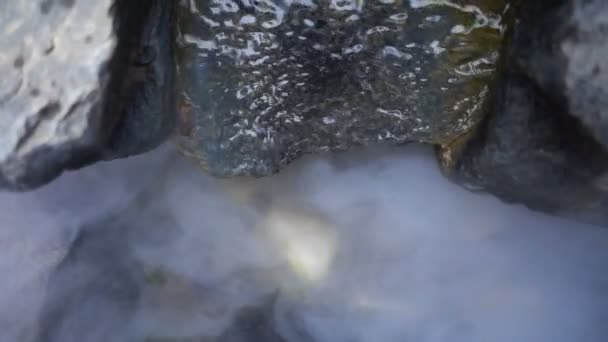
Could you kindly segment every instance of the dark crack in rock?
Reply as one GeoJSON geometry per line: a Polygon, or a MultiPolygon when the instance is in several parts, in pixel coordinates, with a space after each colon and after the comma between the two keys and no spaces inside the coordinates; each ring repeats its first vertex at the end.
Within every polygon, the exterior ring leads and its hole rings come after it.
{"type": "MultiPolygon", "coordinates": [[[[477,136],[465,143],[461,153],[454,156],[442,156],[446,171],[458,181],[473,189],[488,191],[509,202],[522,203],[534,209],[576,218],[583,221],[604,225],[608,222],[607,212],[608,202],[606,181],[608,173],[608,152],[589,132],[585,123],[580,121],[580,116],[571,112],[574,107],[565,105],[548,89],[558,84],[554,80],[574,75],[577,71],[568,71],[560,55],[550,56],[546,54],[542,62],[526,56],[543,54],[540,46],[556,32],[552,28],[562,24],[552,17],[556,2],[550,1],[528,2],[524,1],[517,10],[518,21],[509,40],[505,61],[505,72],[502,76],[487,118],[477,136]],[[565,70],[559,70],[560,64],[565,70]]],[[[585,94],[584,88],[563,93],[575,98],[580,94],[585,94]]],[[[595,80],[590,79],[588,85],[592,86],[595,80]]],[[[580,65],[582,71],[588,66],[580,65]]]]}
{"type": "Polygon", "coordinates": [[[174,86],[175,66],[173,50],[175,1],[154,0],[150,1],[123,0],[118,2],[115,11],[124,18],[119,19],[118,36],[123,38],[119,41],[118,51],[123,54],[114,62],[125,64],[122,71],[113,73],[114,81],[109,88],[109,98],[104,112],[112,117],[118,115],[118,121],[107,144],[105,158],[112,159],[146,152],[156,147],[166,140],[174,128],[175,118],[174,86]]]}
{"type": "Polygon", "coordinates": [[[77,168],[104,158],[109,159],[133,154],[151,149],[165,139],[172,127],[171,118],[173,72],[170,23],[172,15],[173,2],[157,0],[143,3],[131,0],[69,1],[17,1],[2,1],[0,11],[0,133],[0,187],[15,190],[28,190],[42,185],[55,178],[65,169],[77,168]]]}
{"type": "Polygon", "coordinates": [[[267,0],[193,0],[182,2],[178,10],[178,141],[183,152],[199,161],[204,168],[216,176],[248,175],[261,176],[272,174],[304,153],[347,149],[351,147],[386,142],[393,143],[416,142],[446,144],[472,129],[480,119],[489,84],[493,78],[503,31],[502,17],[507,1],[481,0],[466,1],[428,0],[393,1],[336,0],[326,1],[299,0],[295,1],[267,0]]]}

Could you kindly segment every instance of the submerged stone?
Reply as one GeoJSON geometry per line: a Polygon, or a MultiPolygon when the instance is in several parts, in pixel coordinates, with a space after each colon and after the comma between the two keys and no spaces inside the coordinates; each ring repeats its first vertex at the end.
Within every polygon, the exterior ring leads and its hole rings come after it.
{"type": "Polygon", "coordinates": [[[215,342],[243,342],[254,341],[277,342],[288,342],[276,331],[275,322],[275,304],[278,294],[274,294],[264,299],[262,304],[258,306],[248,307],[242,308],[237,314],[229,328],[216,339],[215,342]]]}
{"type": "Polygon", "coordinates": [[[47,284],[46,299],[39,318],[39,324],[34,342],[95,341],[112,341],[119,342],[134,341],[128,332],[141,295],[139,284],[143,276],[137,264],[131,256],[131,251],[125,237],[129,236],[129,226],[114,217],[84,226],[74,241],[69,251],[50,277],[47,284]]]}
{"type": "Polygon", "coordinates": [[[447,144],[472,129],[482,117],[482,108],[494,75],[503,28],[501,17],[508,1],[475,0],[466,2],[437,0],[383,1],[346,0],[317,1],[307,0],[288,1],[270,0],[194,0],[182,2],[178,10],[178,142],[183,152],[199,161],[212,174],[223,176],[247,175],[262,176],[274,173],[304,153],[338,150],[385,142],[394,143],[417,142],[447,144]]]}

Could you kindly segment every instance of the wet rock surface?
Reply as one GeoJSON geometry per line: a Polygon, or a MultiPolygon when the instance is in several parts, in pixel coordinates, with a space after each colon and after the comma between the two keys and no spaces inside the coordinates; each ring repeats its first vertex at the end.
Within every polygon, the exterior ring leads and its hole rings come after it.
{"type": "Polygon", "coordinates": [[[476,137],[469,141],[454,168],[455,179],[474,189],[487,191],[511,202],[523,203],[535,209],[574,217],[586,221],[606,225],[608,218],[606,214],[607,196],[606,177],[608,170],[608,155],[602,138],[604,115],[607,107],[601,103],[607,98],[602,95],[608,85],[604,66],[607,54],[603,41],[606,35],[599,32],[606,28],[600,19],[608,16],[608,8],[602,1],[566,2],[561,5],[551,1],[521,2],[517,11],[518,20],[507,46],[504,72],[501,77],[494,101],[488,108],[488,116],[476,137]]]}
{"type": "Polygon", "coordinates": [[[138,1],[124,0],[104,0],[95,2],[46,0],[42,1],[5,1],[0,6],[0,116],[0,188],[23,190],[37,187],[53,179],[65,169],[79,167],[103,158],[108,159],[146,151],[164,140],[172,128],[170,105],[172,93],[168,90],[172,82],[172,67],[169,24],[173,2],[149,1],[142,5],[138,1]]]}
{"type": "Polygon", "coordinates": [[[568,1],[564,3],[547,1],[536,1],[527,5],[523,18],[534,17],[535,23],[524,27],[514,43],[516,51],[511,57],[524,73],[529,76],[548,98],[566,108],[569,114],[577,118],[594,137],[607,147],[608,145],[608,3],[604,1],[568,1]]]}
{"type": "Polygon", "coordinates": [[[386,142],[394,143],[415,142],[444,144],[467,132],[478,122],[494,71],[502,34],[501,16],[506,6],[504,1],[469,1],[465,3],[446,1],[271,1],[196,0],[182,3],[179,9],[178,96],[178,141],[183,151],[196,159],[212,174],[223,176],[246,175],[262,176],[274,173],[304,153],[347,149],[351,147],[386,142]]]}
{"type": "Polygon", "coordinates": [[[265,176],[275,173],[305,153],[346,150],[357,146],[419,142],[437,146],[444,170],[458,182],[540,210],[564,214],[605,225],[607,153],[608,64],[608,5],[602,1],[537,1],[475,0],[345,1],[197,0],[180,2],[119,0],[98,2],[91,8],[79,2],[8,2],[1,5],[0,71],[6,76],[0,81],[0,138],[0,189],[27,190],[47,183],[66,169],[77,168],[98,161],[130,156],[153,149],[174,134],[182,152],[198,161],[202,168],[217,176],[265,176]]]}
{"type": "Polygon", "coordinates": [[[114,81],[108,89],[109,93],[106,105],[105,115],[117,117],[116,122],[110,136],[104,146],[104,158],[109,159],[129,156],[149,151],[164,142],[172,132],[175,122],[174,83],[175,65],[173,44],[176,1],[165,1],[161,0],[147,1],[123,0],[117,2],[114,10],[119,17],[117,31],[119,39],[118,51],[119,57],[115,59],[115,64],[122,64],[123,72],[113,72],[114,81]]]}

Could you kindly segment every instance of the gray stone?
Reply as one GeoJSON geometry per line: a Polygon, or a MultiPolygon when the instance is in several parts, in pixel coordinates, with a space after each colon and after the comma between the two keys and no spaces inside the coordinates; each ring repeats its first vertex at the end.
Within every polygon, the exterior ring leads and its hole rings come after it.
{"type": "Polygon", "coordinates": [[[54,177],[66,166],[83,162],[86,154],[100,138],[100,128],[103,124],[99,106],[107,80],[104,69],[114,50],[115,40],[112,30],[113,20],[110,14],[111,0],[104,0],[92,2],[75,1],[36,1],[16,0],[1,2],[0,7],[0,72],[3,76],[0,82],[0,166],[0,186],[21,190],[40,185],[54,177]]]}
{"type": "Polygon", "coordinates": [[[274,309],[278,294],[274,294],[263,300],[261,305],[253,307],[246,307],[241,309],[237,314],[230,327],[220,336],[216,340],[216,342],[243,342],[254,341],[277,342],[287,342],[279,334],[276,330],[274,321],[275,311],[274,309]]]}
{"type": "Polygon", "coordinates": [[[35,342],[53,342],[76,341],[99,342],[109,341],[122,342],[133,341],[130,329],[133,315],[136,310],[141,293],[140,285],[143,275],[138,264],[134,261],[127,240],[130,226],[119,219],[107,218],[98,222],[85,226],[74,241],[68,253],[49,279],[47,287],[47,297],[39,319],[40,322],[36,336],[35,342]]]}
{"type": "Polygon", "coordinates": [[[105,159],[111,159],[133,155],[149,151],[164,142],[173,131],[175,120],[174,84],[175,64],[173,50],[175,1],[156,0],[152,1],[123,0],[118,2],[115,11],[119,17],[118,37],[120,37],[117,50],[120,57],[115,57],[115,63],[126,63],[126,70],[112,73],[115,83],[111,83],[104,114],[110,116],[117,116],[117,121],[105,148],[105,159]]]}
{"type": "Polygon", "coordinates": [[[172,128],[173,66],[171,28],[173,2],[159,0],[143,2],[131,0],[69,1],[48,0],[40,1],[15,0],[0,3],[0,72],[3,76],[0,83],[0,189],[25,190],[40,186],[56,177],[65,169],[76,168],[101,159],[110,159],[147,151],[166,139],[172,128]]]}
{"type": "Polygon", "coordinates": [[[493,78],[503,29],[501,17],[506,5],[504,0],[474,0],[466,3],[442,1],[376,1],[340,0],[332,1],[228,0],[222,1],[195,0],[183,2],[179,8],[178,67],[178,143],[185,154],[193,157],[212,174],[222,176],[252,175],[263,176],[277,171],[304,153],[341,150],[356,146],[389,143],[421,142],[446,145],[475,126],[482,116],[481,109],[488,93],[488,85],[493,78]]]}
{"type": "MultiPolygon", "coordinates": [[[[553,17],[555,1],[524,2],[517,13],[518,19],[507,49],[504,71],[487,117],[476,135],[467,141],[447,158],[440,153],[445,169],[456,181],[476,190],[482,190],[492,193],[509,202],[522,203],[534,209],[571,217],[588,222],[604,225],[608,225],[608,201],[606,180],[608,176],[608,151],[589,133],[588,128],[578,115],[571,113],[573,106],[564,106],[560,96],[555,96],[556,83],[551,82],[563,76],[565,71],[557,72],[559,66],[564,61],[563,56],[551,56],[546,54],[542,63],[535,59],[542,54],[541,48],[555,32],[552,28],[562,24],[553,17]],[[547,70],[554,70],[553,75],[547,70]]],[[[579,89],[582,95],[585,90],[579,89]]]]}
{"type": "Polygon", "coordinates": [[[568,108],[569,114],[579,119],[598,141],[608,147],[608,2],[600,0],[590,1],[537,1],[527,5],[529,14],[534,13],[535,23],[527,27],[526,34],[520,35],[515,43],[520,47],[517,55],[513,56],[517,64],[543,91],[546,96],[568,108]]]}
{"type": "MultiPolygon", "coordinates": [[[[39,317],[39,325],[35,335],[35,342],[54,342],[75,341],[98,342],[110,341],[115,342],[143,341],[150,342],[245,342],[249,341],[286,342],[275,329],[275,306],[279,292],[265,293],[252,303],[238,308],[233,314],[217,309],[212,298],[222,295],[223,287],[235,280],[232,274],[221,278],[222,282],[214,285],[202,283],[186,271],[166,264],[145,252],[151,250],[162,251],[183,233],[163,201],[158,202],[159,193],[166,190],[156,182],[153,187],[144,191],[125,207],[100,216],[78,228],[78,233],[65,256],[53,271],[46,286],[46,298],[39,317]],[[191,329],[200,321],[211,321],[214,315],[225,316],[227,325],[212,334],[202,328],[191,329]]],[[[254,286],[257,276],[245,271],[243,284],[254,286]]],[[[194,273],[206,271],[204,267],[190,270],[194,273]]],[[[234,294],[229,290],[231,300],[235,300],[234,294]]],[[[166,256],[166,250],[159,255],[166,256]]]]}

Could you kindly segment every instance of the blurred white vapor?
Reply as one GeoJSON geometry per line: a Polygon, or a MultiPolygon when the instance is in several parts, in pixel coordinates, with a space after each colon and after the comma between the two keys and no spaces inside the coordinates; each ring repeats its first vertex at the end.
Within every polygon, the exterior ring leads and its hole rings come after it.
{"type": "Polygon", "coordinates": [[[216,179],[208,176],[167,147],[139,157],[99,164],[67,174],[43,189],[25,194],[0,193],[0,342],[208,342],[516,342],[606,342],[608,333],[608,230],[531,212],[520,206],[505,204],[488,195],[473,194],[447,181],[440,173],[429,148],[411,147],[360,150],[347,153],[306,157],[275,177],[260,179],[216,179]]]}
{"type": "Polygon", "coordinates": [[[295,274],[300,277],[306,282],[316,282],[324,278],[328,271],[336,249],[336,241],[329,226],[319,218],[302,214],[298,214],[285,210],[275,210],[266,215],[266,220],[262,222],[262,229],[266,230],[270,238],[276,245],[278,249],[283,251],[286,258],[295,274]]]}

